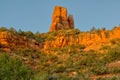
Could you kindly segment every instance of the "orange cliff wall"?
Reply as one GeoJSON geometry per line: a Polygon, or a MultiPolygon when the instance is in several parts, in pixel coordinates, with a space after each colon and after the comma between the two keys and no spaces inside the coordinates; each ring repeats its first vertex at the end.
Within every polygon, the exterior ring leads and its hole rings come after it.
{"type": "Polygon", "coordinates": [[[85,51],[86,50],[90,50],[91,49],[96,50],[100,48],[100,46],[105,45],[105,44],[109,45],[111,40],[116,38],[120,38],[120,27],[117,27],[112,30],[111,31],[107,30],[101,30],[98,32],[90,33],[92,32],[84,32],[80,33],[77,35],[69,34],[71,35],[60,35],[58,34],[56,38],[54,39],[56,40],[49,40],[45,42],[44,49],[55,48],[64,47],[70,45],[77,44],[75,45],[80,44],[87,46],[86,47],[85,51]]]}
{"type": "MultiPolygon", "coordinates": [[[[59,35],[54,39],[56,40],[48,40],[44,42],[44,49],[47,49],[53,47],[57,48],[59,47],[63,47],[69,45],[78,44],[82,44],[88,47],[88,46],[92,48],[88,48],[88,49],[86,47],[86,50],[93,49],[97,49],[100,48],[96,46],[100,46],[105,44],[109,44],[111,42],[109,41],[115,38],[120,38],[120,27],[117,27],[115,28],[111,31],[105,30],[103,29],[98,32],[92,32],[94,33],[88,32],[83,32],[78,35],[77,36],[72,34],[70,35],[59,35]]],[[[52,17],[52,23],[50,27],[50,32],[61,30],[62,28],[69,29],[73,29],[74,27],[74,20],[72,16],[71,15],[67,16],[67,9],[65,7],[55,6],[52,17]]]]}
{"type": "MultiPolygon", "coordinates": [[[[54,48],[59,48],[75,44],[76,45],[80,44],[81,46],[81,44],[86,46],[85,50],[89,50],[94,49],[92,50],[97,50],[101,47],[99,46],[105,45],[109,45],[111,40],[113,39],[120,38],[120,26],[117,27],[112,30],[101,30],[98,32],[81,32],[77,34],[67,34],[65,35],[64,33],[60,34],[58,30],[58,35],[54,36],[53,35],[54,39],[55,40],[45,40],[44,42],[40,43],[32,39],[27,39],[25,36],[15,35],[7,31],[0,31],[0,48],[3,48],[5,50],[15,50],[20,47],[24,48],[25,50],[25,48],[40,50],[44,50],[54,48]]],[[[70,30],[66,30],[64,31],[68,31],[70,30]]]]}

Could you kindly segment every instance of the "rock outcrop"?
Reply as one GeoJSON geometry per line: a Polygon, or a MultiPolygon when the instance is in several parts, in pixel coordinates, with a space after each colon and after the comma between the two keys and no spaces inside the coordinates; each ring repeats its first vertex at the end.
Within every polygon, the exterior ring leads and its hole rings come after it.
{"type": "Polygon", "coordinates": [[[63,28],[66,29],[70,29],[74,28],[74,20],[72,15],[67,15],[67,9],[65,7],[55,6],[54,11],[52,17],[52,23],[50,27],[50,32],[63,29],[63,28]]]}
{"type": "Polygon", "coordinates": [[[0,32],[0,44],[7,45],[8,45],[12,38],[12,37],[11,33],[7,31],[2,31],[4,32],[0,32]]]}
{"type": "Polygon", "coordinates": [[[34,50],[42,50],[46,51],[52,48],[59,48],[67,46],[76,45],[84,45],[85,47],[84,51],[85,50],[98,50],[101,46],[106,45],[110,45],[110,41],[114,39],[120,38],[120,26],[115,27],[113,30],[107,30],[103,29],[99,30],[92,30],[88,32],[82,32],[77,29],[74,29],[74,20],[72,15],[68,15],[67,13],[67,9],[65,7],[55,6],[54,11],[52,17],[52,23],[50,29],[50,33],[38,34],[38,35],[37,39],[36,36],[31,36],[34,38],[27,38],[27,36],[23,35],[16,34],[12,34],[9,30],[7,31],[0,31],[0,48],[6,51],[10,51],[19,49],[20,48],[28,48],[34,50]],[[38,36],[41,35],[41,37],[38,36]]]}
{"type": "Polygon", "coordinates": [[[76,29],[62,30],[57,31],[57,34],[56,32],[48,33],[47,33],[43,35],[41,34],[43,39],[45,40],[42,42],[37,42],[36,40],[27,38],[27,37],[23,35],[13,34],[11,32],[7,31],[0,31],[0,48],[3,50],[8,51],[12,51],[20,49],[18,48],[24,49],[26,48],[34,50],[42,50],[46,51],[52,48],[59,48],[67,46],[76,45],[83,45],[85,46],[84,50],[88,51],[89,50],[99,50],[101,46],[106,45],[107,45],[111,46],[110,41],[111,43],[111,40],[115,39],[120,38],[120,26],[116,27],[112,30],[107,30],[103,29],[93,32],[82,32],[76,29]],[[46,37],[50,37],[51,38],[46,38],[46,37]]]}
{"type": "Polygon", "coordinates": [[[41,43],[38,43],[37,41],[30,39],[26,38],[26,36],[22,36],[15,34],[10,33],[12,32],[6,31],[0,31],[0,49],[1,49],[5,51],[14,51],[19,49],[19,48],[23,49],[27,48],[35,50],[34,49],[40,50],[42,48],[41,43]]]}
{"type": "MultiPolygon", "coordinates": [[[[67,33],[69,34],[65,35],[64,36],[64,32],[63,35],[58,34],[54,40],[49,40],[45,42],[44,49],[55,48],[59,48],[72,45],[79,45],[77,44],[81,45],[85,45],[86,46],[85,50],[99,50],[100,47],[104,45],[110,45],[110,41],[113,39],[115,39],[120,38],[120,26],[116,27],[112,30],[108,30],[102,29],[98,31],[94,32],[79,32],[81,33],[74,35],[76,34],[71,34],[67,33]]],[[[67,31],[69,32],[69,30],[67,31]]]]}

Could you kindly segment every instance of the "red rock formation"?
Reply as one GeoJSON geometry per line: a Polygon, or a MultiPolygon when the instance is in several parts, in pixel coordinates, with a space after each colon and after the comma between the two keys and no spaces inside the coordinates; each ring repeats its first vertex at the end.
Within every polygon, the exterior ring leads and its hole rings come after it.
{"type": "Polygon", "coordinates": [[[28,39],[27,37],[18,35],[14,35],[8,31],[0,31],[0,48],[2,47],[10,49],[16,49],[18,47],[34,49],[40,50],[42,49],[44,50],[52,48],[58,48],[73,45],[77,45],[81,44],[86,46],[86,49],[84,50],[88,50],[92,49],[95,50],[99,49],[101,45],[104,45],[109,44],[112,39],[120,38],[120,26],[116,27],[112,30],[107,30],[103,29],[89,32],[78,32],[74,29],[74,20],[72,15],[67,15],[67,9],[65,7],[55,6],[54,11],[52,17],[52,23],[50,28],[50,32],[58,30],[59,30],[61,31],[57,31],[57,34],[53,36],[49,35],[49,33],[46,35],[44,36],[43,34],[43,39],[44,39],[42,43],[40,43],[33,39],[28,39]],[[47,36],[50,36],[55,39],[46,40],[47,36]],[[67,30],[62,30],[60,29],[69,29],[67,30]]]}
{"type": "Polygon", "coordinates": [[[120,38],[120,26],[118,27],[117,27],[110,31],[111,30],[106,30],[102,29],[93,33],[89,32],[83,32],[79,34],[75,35],[73,34],[65,35],[61,35],[57,34],[59,35],[54,39],[56,40],[53,40],[45,42],[44,49],[52,48],[55,47],[53,48],[58,48],[67,46],[75,44],[75,45],[77,44],[81,44],[86,46],[86,49],[84,50],[91,50],[89,49],[97,50],[101,47],[99,46],[106,45],[110,44],[110,41],[113,39],[120,38]]]}
{"type": "MultiPolygon", "coordinates": [[[[44,51],[48,50],[52,48],[59,48],[72,45],[80,45],[78,44],[86,46],[85,50],[91,50],[91,49],[95,50],[99,50],[100,46],[104,45],[108,45],[112,39],[120,38],[120,26],[118,27],[117,27],[112,30],[106,30],[102,29],[98,31],[94,32],[80,32],[76,34],[76,30],[65,30],[64,29],[65,33],[61,30],[62,31],[58,31],[58,34],[51,37],[54,37],[54,41],[53,39],[48,39],[47,41],[47,38],[44,42],[40,43],[33,39],[28,39],[27,37],[15,34],[13,34],[8,31],[0,31],[0,48],[5,50],[7,51],[18,50],[16,49],[20,47],[23,48],[27,48],[32,49],[41,50],[43,49],[44,51]]],[[[48,34],[45,36],[49,36],[48,34]]]]}
{"type": "Polygon", "coordinates": [[[14,35],[8,31],[0,31],[0,47],[2,50],[9,51],[18,50],[16,49],[20,47],[26,49],[24,48],[36,49],[40,49],[41,48],[41,44],[34,40],[30,39],[28,39],[24,36],[22,36],[15,34],[14,35]]]}
{"type": "Polygon", "coordinates": [[[74,20],[72,15],[67,16],[67,9],[65,7],[55,6],[54,11],[52,17],[52,23],[50,28],[50,32],[57,30],[61,30],[62,28],[69,29],[74,28],[74,20]]]}
{"type": "Polygon", "coordinates": [[[8,39],[9,40],[12,39],[12,34],[11,36],[10,32],[4,31],[2,32],[0,32],[0,43],[4,45],[8,45],[9,43],[8,39]]]}

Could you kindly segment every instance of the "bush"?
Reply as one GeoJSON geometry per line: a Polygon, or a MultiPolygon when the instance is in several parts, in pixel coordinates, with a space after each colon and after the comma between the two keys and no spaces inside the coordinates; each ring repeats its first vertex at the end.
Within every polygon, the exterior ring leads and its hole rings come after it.
{"type": "Polygon", "coordinates": [[[61,71],[61,73],[65,71],[66,68],[65,67],[61,65],[61,66],[56,67],[56,68],[55,72],[58,73],[60,73],[61,71]]]}
{"type": "Polygon", "coordinates": [[[0,80],[31,80],[33,77],[33,73],[32,69],[28,66],[23,65],[21,61],[17,59],[14,59],[5,54],[1,55],[0,56],[0,80]]]}
{"type": "Polygon", "coordinates": [[[108,57],[106,57],[110,60],[108,61],[112,61],[119,60],[120,58],[120,50],[116,48],[109,50],[108,53],[108,57]]]}
{"type": "Polygon", "coordinates": [[[116,73],[120,73],[120,68],[118,67],[114,67],[112,68],[111,69],[110,67],[109,72],[115,74],[116,73]]]}
{"type": "Polygon", "coordinates": [[[100,77],[95,80],[120,80],[120,77],[116,76],[111,76],[113,77],[104,77],[106,78],[100,77]]]}
{"type": "Polygon", "coordinates": [[[113,39],[110,41],[112,45],[118,44],[119,46],[120,44],[120,38],[116,38],[118,39],[113,39]]]}
{"type": "Polygon", "coordinates": [[[49,78],[48,74],[42,71],[40,71],[40,72],[36,74],[34,80],[49,80],[49,78]]]}
{"type": "Polygon", "coordinates": [[[0,31],[7,31],[9,30],[5,27],[0,27],[0,31]]]}
{"type": "Polygon", "coordinates": [[[97,75],[101,75],[109,73],[109,72],[108,68],[104,66],[99,65],[97,66],[92,68],[91,71],[93,74],[97,75]]]}
{"type": "Polygon", "coordinates": [[[71,80],[68,76],[64,74],[60,74],[57,79],[58,80],[71,80]]]}
{"type": "Polygon", "coordinates": [[[101,50],[106,50],[110,49],[110,46],[106,45],[105,46],[101,46],[100,49],[101,50]]]}
{"type": "Polygon", "coordinates": [[[81,49],[85,49],[87,47],[84,45],[79,45],[80,50],[81,49]]]}

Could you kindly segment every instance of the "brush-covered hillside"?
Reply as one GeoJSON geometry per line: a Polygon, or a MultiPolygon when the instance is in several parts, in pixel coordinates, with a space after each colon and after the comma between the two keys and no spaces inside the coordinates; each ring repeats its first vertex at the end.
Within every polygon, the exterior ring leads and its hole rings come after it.
{"type": "Polygon", "coordinates": [[[18,31],[13,28],[0,27],[0,80],[120,80],[120,26],[116,26],[111,30],[106,30],[105,28],[99,29],[93,28],[89,31],[82,31],[74,27],[74,20],[72,15],[67,15],[67,9],[63,7],[57,6],[56,6],[53,12],[52,19],[52,23],[50,27],[50,31],[45,33],[40,33],[38,32],[34,33],[30,31],[23,31],[19,29],[18,31]]]}
{"type": "Polygon", "coordinates": [[[26,31],[19,30],[17,31],[13,28],[8,29],[4,27],[1,27],[0,30],[0,73],[0,79],[3,80],[55,80],[119,80],[120,78],[120,38],[118,34],[119,34],[119,27],[116,27],[112,30],[95,29],[91,29],[91,31],[83,32],[77,29],[72,29],[68,30],[64,29],[57,31],[50,32],[44,33],[38,33],[40,32],[33,33],[30,31],[26,31]],[[90,38],[90,43],[88,45],[87,41],[89,42],[88,36],[89,38],[89,34],[94,37],[94,39],[90,38]],[[103,30],[107,35],[107,37],[103,37],[102,34],[103,30]],[[80,43],[79,38],[82,38],[81,42],[80,43]],[[107,33],[111,33],[112,37],[111,35],[107,33]],[[96,38],[95,35],[96,35],[98,36],[96,38]]]}

